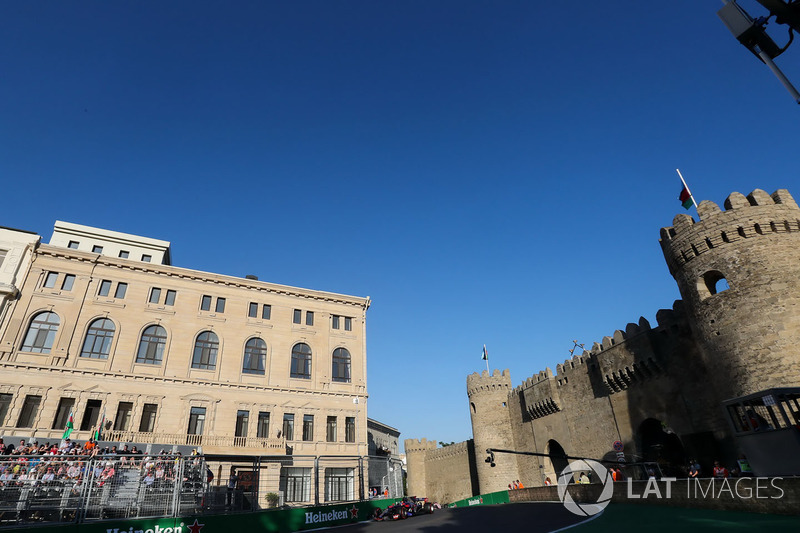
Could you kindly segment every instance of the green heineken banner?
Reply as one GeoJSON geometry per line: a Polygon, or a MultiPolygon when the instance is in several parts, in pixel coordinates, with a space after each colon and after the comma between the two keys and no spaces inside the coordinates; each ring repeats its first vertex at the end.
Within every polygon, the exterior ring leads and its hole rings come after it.
{"type": "MultiPolygon", "coordinates": [[[[138,520],[109,520],[85,523],[36,528],[36,533],[226,533],[232,530],[245,530],[281,533],[347,524],[369,520],[376,508],[384,508],[398,500],[392,499],[332,505],[275,510],[238,514],[193,516],[177,518],[158,518],[138,520]]],[[[22,533],[22,529],[8,529],[4,531],[22,533]]],[[[25,533],[30,533],[31,529],[25,529],[25,533]]]]}

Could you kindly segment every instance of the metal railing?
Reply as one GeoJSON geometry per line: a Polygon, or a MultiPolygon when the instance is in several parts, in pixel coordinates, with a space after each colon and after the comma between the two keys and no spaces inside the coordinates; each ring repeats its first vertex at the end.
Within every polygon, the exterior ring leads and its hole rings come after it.
{"type": "MultiPolygon", "coordinates": [[[[267,453],[284,453],[286,446],[286,440],[281,438],[243,437],[228,436],[194,435],[183,433],[144,432],[134,431],[108,430],[103,432],[103,441],[111,443],[117,442],[124,443],[154,444],[163,446],[184,445],[195,447],[240,447],[251,449],[263,450],[267,453]]],[[[35,431],[35,437],[22,432],[16,428],[0,427],[0,434],[15,435],[26,440],[34,438],[39,441],[60,441],[64,429],[54,430],[44,430],[38,427],[35,431]]],[[[84,441],[90,439],[93,435],[95,430],[74,430],[71,435],[72,439],[78,441],[84,441]]],[[[15,437],[11,437],[12,442],[15,437]]]]}
{"type": "Polygon", "coordinates": [[[332,502],[358,501],[369,498],[378,486],[391,488],[390,497],[402,496],[402,465],[398,460],[385,457],[335,456],[184,456],[166,453],[155,455],[81,455],[76,451],[68,454],[18,455],[0,455],[0,528],[34,524],[63,523],[84,523],[109,519],[128,519],[158,517],[174,517],[258,510],[281,506],[299,507],[332,502]]]}
{"type": "Polygon", "coordinates": [[[149,444],[153,443],[161,445],[187,445],[195,447],[209,446],[254,448],[268,450],[284,450],[287,442],[282,438],[269,438],[222,436],[196,435],[181,433],[173,434],[110,430],[103,434],[103,440],[110,442],[132,442],[149,444]]]}

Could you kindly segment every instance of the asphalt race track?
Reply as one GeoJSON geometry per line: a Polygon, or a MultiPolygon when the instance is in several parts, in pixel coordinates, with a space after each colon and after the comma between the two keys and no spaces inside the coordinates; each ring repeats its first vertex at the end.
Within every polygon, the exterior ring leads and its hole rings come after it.
{"type": "Polygon", "coordinates": [[[336,531],[347,532],[356,532],[367,531],[371,533],[431,532],[481,532],[500,533],[513,531],[538,532],[548,532],[581,522],[585,517],[576,516],[568,511],[559,503],[516,503],[499,505],[467,507],[437,510],[433,515],[421,515],[403,520],[384,522],[369,522],[340,527],[336,531]]]}

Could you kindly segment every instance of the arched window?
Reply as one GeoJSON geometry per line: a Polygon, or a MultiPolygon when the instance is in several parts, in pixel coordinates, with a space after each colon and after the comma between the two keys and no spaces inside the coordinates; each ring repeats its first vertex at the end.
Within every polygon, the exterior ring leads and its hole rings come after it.
{"type": "Polygon", "coordinates": [[[311,349],[306,343],[298,343],[292,348],[291,363],[291,368],[290,377],[295,378],[310,379],[311,375],[311,358],[312,354],[311,349]]]}
{"type": "Polygon", "coordinates": [[[214,370],[216,366],[216,361],[219,345],[219,341],[217,335],[211,331],[207,331],[202,333],[197,337],[194,348],[192,363],[192,368],[210,370],[214,370]]]}
{"type": "Polygon", "coordinates": [[[698,279],[698,293],[701,300],[729,289],[728,281],[721,272],[712,270],[705,273],[698,279]]]}
{"type": "Polygon", "coordinates": [[[267,352],[267,345],[261,338],[253,338],[247,341],[245,348],[242,373],[265,375],[265,363],[267,352]]]}
{"type": "Polygon", "coordinates": [[[139,345],[136,362],[140,363],[159,365],[162,363],[164,349],[166,344],[167,334],[166,330],[162,327],[157,325],[147,327],[142,334],[139,345]]]}
{"type": "Polygon", "coordinates": [[[338,348],[334,350],[332,360],[332,381],[341,382],[349,383],[351,380],[351,359],[349,351],[344,348],[338,348]]]}
{"type": "Polygon", "coordinates": [[[88,329],[80,356],[81,357],[100,359],[107,359],[110,352],[111,345],[115,331],[115,327],[113,322],[106,318],[101,318],[96,320],[91,323],[88,329]]]}
{"type": "Polygon", "coordinates": [[[46,354],[50,353],[60,322],[59,316],[52,312],[43,312],[34,316],[30,324],[21,349],[23,351],[46,354]]]}

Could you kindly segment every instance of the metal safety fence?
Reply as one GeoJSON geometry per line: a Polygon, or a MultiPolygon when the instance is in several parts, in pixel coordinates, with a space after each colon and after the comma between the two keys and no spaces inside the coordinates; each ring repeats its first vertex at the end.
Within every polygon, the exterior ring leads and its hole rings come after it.
{"type": "Polygon", "coordinates": [[[334,456],[224,456],[210,455],[182,456],[178,454],[162,453],[157,455],[20,455],[0,456],[0,528],[26,524],[83,523],[108,519],[166,517],[252,511],[276,507],[300,507],[325,503],[358,501],[378,497],[402,497],[402,462],[386,457],[334,456]]]}

